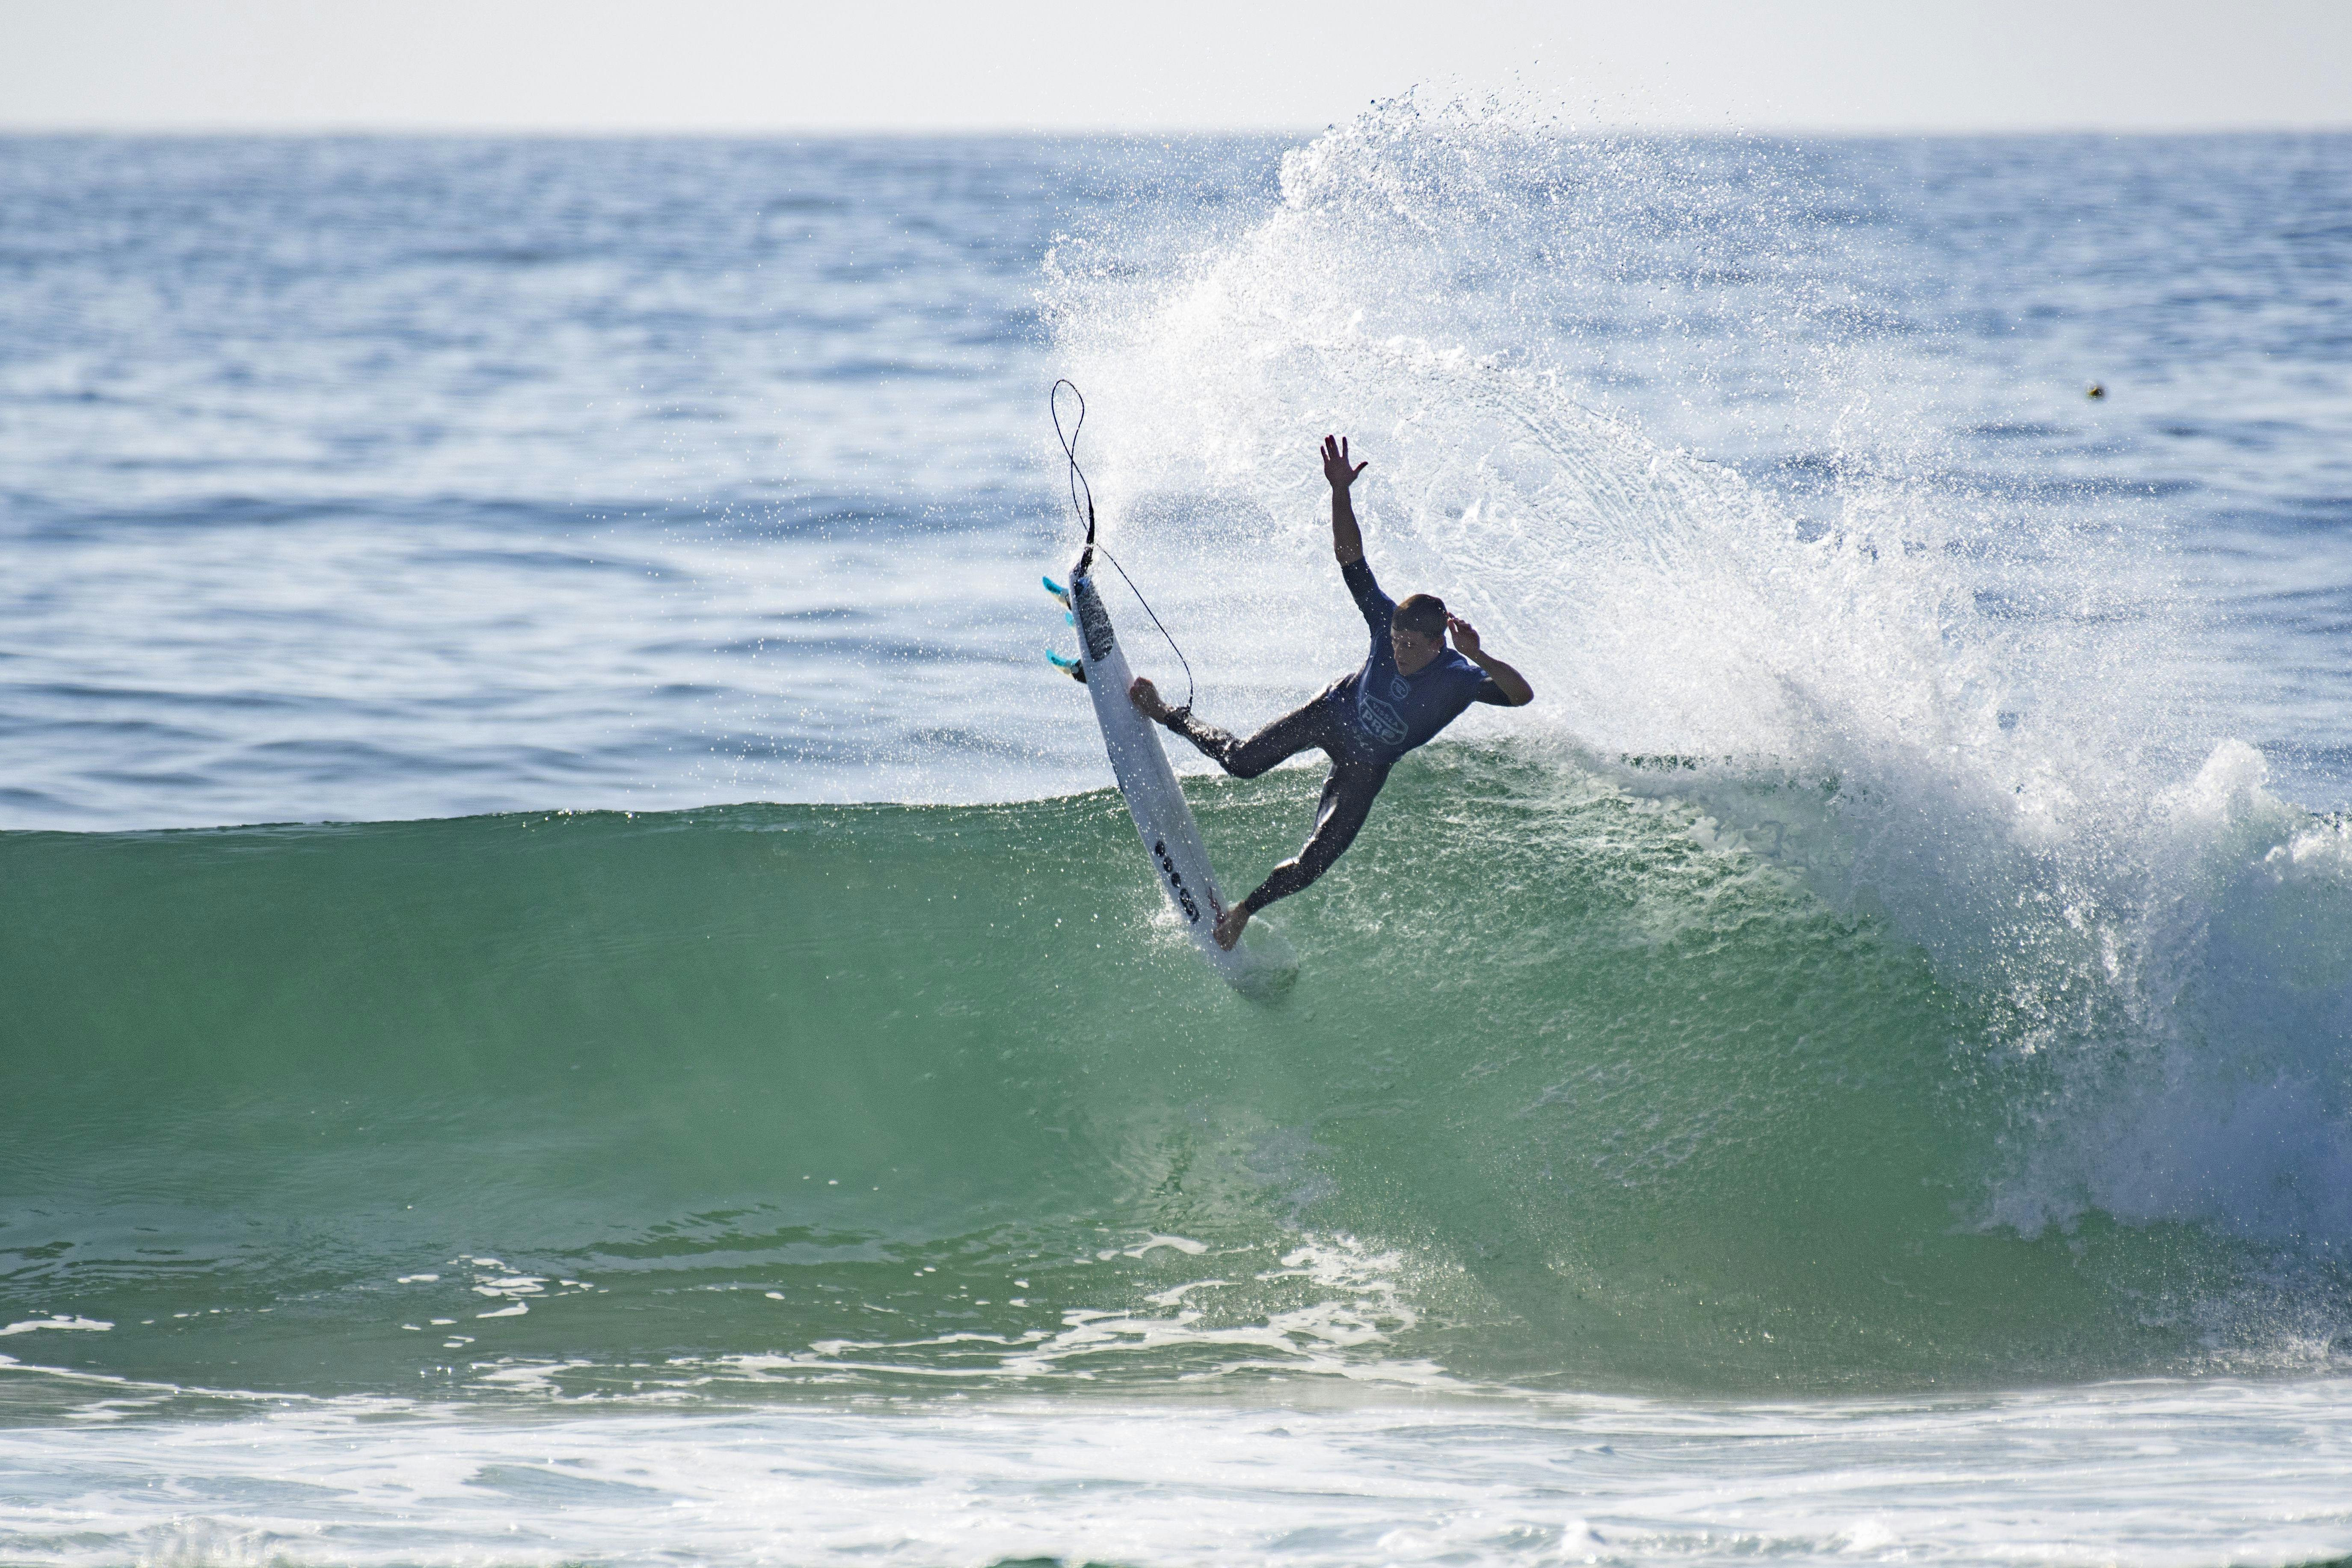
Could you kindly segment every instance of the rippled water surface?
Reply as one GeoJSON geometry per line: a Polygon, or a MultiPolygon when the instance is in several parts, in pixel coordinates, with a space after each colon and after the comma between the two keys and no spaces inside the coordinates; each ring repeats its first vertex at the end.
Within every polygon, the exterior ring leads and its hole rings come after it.
{"type": "MultiPolygon", "coordinates": [[[[15,826],[123,827],[768,798],[1014,798],[1092,782],[1091,737],[1039,713],[1039,647],[1053,626],[1028,584],[1065,552],[1043,393],[1118,279],[1183,277],[1279,208],[1281,142],[11,140],[0,144],[0,520],[10,563],[0,608],[1,810],[15,826]]],[[[2345,300],[2352,204],[2341,137],[1596,145],[1570,169],[1495,153],[1474,198],[1444,187],[1442,131],[1390,126],[1399,174],[1485,241],[1444,300],[1378,268],[1354,282],[1366,330],[1526,363],[1654,439],[1746,470],[1812,518],[1834,517],[1866,477],[2008,520],[2046,511],[2165,553],[2201,624],[2183,658],[2217,725],[2268,749],[2312,805],[2341,801],[2347,692],[2335,650],[2352,574],[2342,540],[2352,427],[2345,300]]],[[[1310,688],[1331,655],[1226,626],[1208,679],[1274,693],[1310,688]]],[[[1300,407],[1289,527],[1312,532],[1311,438],[1349,410],[1300,407]]],[[[1177,601],[1232,592],[1230,576],[1186,574],[1154,584],[1177,601]]],[[[1176,448],[1216,506],[1224,455],[1176,448]]],[[[1114,398],[1097,418],[1141,443],[1143,406],[1114,398]]]]}

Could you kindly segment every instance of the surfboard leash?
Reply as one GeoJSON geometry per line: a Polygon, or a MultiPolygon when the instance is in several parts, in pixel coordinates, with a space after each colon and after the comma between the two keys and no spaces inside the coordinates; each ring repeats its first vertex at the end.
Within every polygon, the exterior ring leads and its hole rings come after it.
{"type": "Polygon", "coordinates": [[[1187,658],[1115,554],[1097,542],[1095,508],[1089,485],[1075,452],[1087,414],[1085,398],[1075,384],[1064,378],[1056,380],[1049,395],[1049,406],[1055,428],[1068,462],[1070,493],[1074,512],[1084,529],[1084,545],[1075,576],[1086,576],[1091,558],[1097,551],[1114,566],[1179,660],[1187,677],[1188,688],[1186,701],[1171,711],[1189,715],[1196,690],[1196,681],[1187,658]],[[1078,405],[1076,417],[1066,434],[1059,412],[1058,395],[1067,386],[1078,405]]]}

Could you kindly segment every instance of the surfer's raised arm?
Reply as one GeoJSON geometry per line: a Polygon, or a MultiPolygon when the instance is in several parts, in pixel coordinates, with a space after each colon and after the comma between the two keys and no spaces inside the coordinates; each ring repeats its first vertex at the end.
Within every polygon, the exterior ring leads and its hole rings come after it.
{"type": "MultiPolygon", "coordinates": [[[[1324,471],[1331,488],[1334,553],[1372,634],[1375,651],[1393,637],[1399,605],[1381,592],[1366,563],[1360,530],[1353,510],[1350,488],[1369,462],[1352,462],[1347,437],[1326,436],[1321,450],[1324,471]]],[[[1417,594],[1408,603],[1417,608],[1410,619],[1423,624],[1408,630],[1407,640],[1396,646],[1401,666],[1408,673],[1419,669],[1444,646],[1444,633],[1453,633],[1454,648],[1492,679],[1494,689],[1475,700],[1520,707],[1533,701],[1532,687],[1513,666],[1483,651],[1478,632],[1466,622],[1445,613],[1442,600],[1417,594]]]]}
{"type": "Polygon", "coordinates": [[[1335,558],[1343,565],[1360,560],[1364,554],[1361,534],[1353,510],[1349,487],[1369,463],[1357,463],[1350,467],[1347,437],[1327,436],[1322,447],[1324,471],[1331,488],[1331,514],[1335,558]]]}

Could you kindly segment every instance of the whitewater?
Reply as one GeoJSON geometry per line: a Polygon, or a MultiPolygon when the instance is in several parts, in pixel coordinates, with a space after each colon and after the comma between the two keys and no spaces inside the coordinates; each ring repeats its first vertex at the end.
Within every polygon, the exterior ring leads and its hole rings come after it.
{"type": "MultiPolygon", "coordinates": [[[[1610,137],[1520,104],[1402,99],[1313,138],[1210,141],[532,142],[20,138],[1,142],[0,542],[0,1560],[15,1563],[1860,1561],[2294,1563],[2352,1552],[2352,847],[2346,518],[2352,193],[2342,136],[1788,142],[1610,137]],[[1537,686],[1535,708],[1472,714],[1403,766],[1338,868],[1275,914],[1300,973],[1270,997],[1215,982],[1165,913],[1079,693],[1045,659],[1075,637],[1035,581],[1074,552],[1044,392],[1079,383],[1104,535],[1192,660],[1201,710],[1236,730],[1276,715],[1348,665],[1362,634],[1329,562],[1315,441],[1349,433],[1370,554],[1391,592],[1439,591],[1537,686]]],[[[1249,883],[1303,837],[1319,773],[1228,781],[1178,759],[1220,875],[1249,883]]],[[[1123,586],[1110,599],[1139,670],[1181,678],[1123,586]]]]}

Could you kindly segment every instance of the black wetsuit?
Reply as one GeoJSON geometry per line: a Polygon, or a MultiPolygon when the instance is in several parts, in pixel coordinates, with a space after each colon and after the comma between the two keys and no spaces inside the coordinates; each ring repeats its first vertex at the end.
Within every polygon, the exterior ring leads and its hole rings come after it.
{"type": "Polygon", "coordinates": [[[1394,762],[1440,731],[1474,701],[1509,706],[1510,699],[1476,664],[1449,647],[1410,677],[1398,671],[1390,636],[1395,605],[1380,589],[1369,566],[1361,559],[1343,564],[1342,574],[1370,631],[1370,651],[1359,672],[1332,682],[1309,701],[1243,741],[1180,710],[1160,720],[1235,777],[1254,778],[1304,750],[1321,749],[1334,763],[1323,789],[1313,831],[1297,856],[1279,865],[1242,903],[1253,911],[1306,888],[1331,866],[1357,836],[1394,762]]]}

